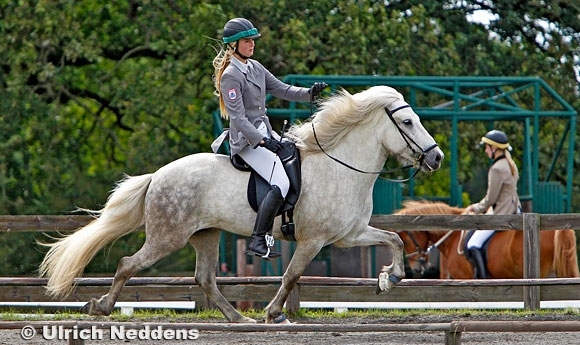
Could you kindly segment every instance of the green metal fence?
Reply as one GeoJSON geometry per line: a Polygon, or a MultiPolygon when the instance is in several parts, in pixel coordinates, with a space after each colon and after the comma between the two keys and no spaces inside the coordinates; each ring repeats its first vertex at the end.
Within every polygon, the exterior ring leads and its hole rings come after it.
{"type": "Polygon", "coordinates": [[[532,205],[534,213],[553,214],[563,213],[565,210],[565,200],[564,187],[558,182],[537,182],[534,187],[534,196],[532,205]]]}
{"type": "MultiPolygon", "coordinates": [[[[459,186],[458,177],[458,121],[482,121],[492,123],[496,121],[522,121],[524,141],[519,193],[522,200],[534,200],[536,191],[541,192],[534,187],[541,181],[549,181],[555,164],[560,155],[566,155],[566,179],[561,197],[564,203],[563,212],[570,212],[571,204],[577,111],[540,78],[536,77],[461,77],[407,76],[323,75],[289,75],[282,79],[289,84],[308,87],[319,80],[330,84],[332,91],[342,88],[355,90],[377,85],[388,85],[398,89],[417,113],[426,120],[450,121],[452,130],[449,134],[450,150],[446,157],[450,168],[450,186],[459,186]],[[539,139],[540,125],[539,120],[544,117],[549,117],[566,122],[565,131],[556,134],[561,138],[552,158],[552,164],[540,179],[539,164],[539,139]],[[426,104],[425,99],[437,99],[437,104],[426,104]]],[[[293,121],[309,117],[311,113],[310,104],[289,102],[286,108],[272,107],[268,109],[269,116],[287,119],[293,121]]],[[[451,188],[449,196],[441,198],[449,201],[449,204],[461,206],[461,188],[451,188]]],[[[223,124],[217,111],[214,114],[216,135],[223,130],[223,124]]],[[[386,207],[391,201],[377,199],[382,197],[377,194],[376,198],[379,208],[386,207]]],[[[410,197],[414,197],[413,188],[409,188],[410,197]]]]}

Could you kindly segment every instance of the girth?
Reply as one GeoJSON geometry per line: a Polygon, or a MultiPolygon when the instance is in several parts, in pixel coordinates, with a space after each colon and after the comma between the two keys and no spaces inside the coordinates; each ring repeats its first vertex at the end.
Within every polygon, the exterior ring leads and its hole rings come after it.
{"type": "MultiPolygon", "coordinates": [[[[278,153],[290,182],[290,187],[283,204],[276,214],[282,216],[282,223],[281,230],[286,240],[295,241],[295,226],[293,222],[293,213],[294,207],[299,198],[301,187],[301,171],[300,164],[301,164],[299,151],[296,146],[292,141],[282,140],[282,148],[278,153]]],[[[238,154],[231,157],[232,165],[237,169],[243,171],[250,171],[250,177],[247,189],[247,195],[248,201],[253,210],[257,212],[260,205],[263,199],[270,189],[270,184],[250,167],[238,154]]]]}

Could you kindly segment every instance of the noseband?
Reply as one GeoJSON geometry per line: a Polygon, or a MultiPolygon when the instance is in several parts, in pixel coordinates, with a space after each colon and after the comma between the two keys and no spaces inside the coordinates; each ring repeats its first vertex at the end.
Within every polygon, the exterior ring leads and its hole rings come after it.
{"type": "MultiPolygon", "coordinates": [[[[412,253],[406,255],[407,258],[419,255],[419,261],[424,262],[429,254],[435,249],[436,249],[452,235],[454,231],[449,231],[443,236],[435,243],[425,249],[421,248],[412,231],[404,231],[411,240],[412,241],[416,251],[412,253]]],[[[462,241],[460,239],[460,247],[462,241]]]]}
{"type": "MultiPolygon", "coordinates": [[[[358,169],[332,156],[325,151],[319,142],[314,127],[314,122],[311,123],[315,140],[318,146],[324,154],[333,160],[346,167],[357,172],[367,174],[377,174],[390,173],[415,167],[420,167],[427,153],[439,145],[435,143],[423,150],[406,132],[404,132],[394,119],[393,114],[402,109],[411,107],[408,104],[394,109],[392,111],[385,107],[385,110],[389,118],[395,126],[406,143],[407,146],[413,153],[415,160],[412,164],[407,165],[394,169],[387,170],[383,169],[380,171],[366,171],[358,169]]],[[[405,182],[415,177],[419,170],[418,168],[411,177],[405,179],[389,180],[396,182],[405,182]]]]}
{"type": "MultiPolygon", "coordinates": [[[[415,251],[411,253],[407,253],[404,258],[410,259],[408,258],[419,257],[415,259],[419,264],[420,266],[420,273],[423,274],[428,268],[428,261],[429,263],[428,254],[428,248],[427,251],[422,248],[421,247],[415,237],[412,231],[403,231],[412,241],[415,248],[415,251]]],[[[416,271],[414,267],[410,267],[415,271],[416,271]]]]}

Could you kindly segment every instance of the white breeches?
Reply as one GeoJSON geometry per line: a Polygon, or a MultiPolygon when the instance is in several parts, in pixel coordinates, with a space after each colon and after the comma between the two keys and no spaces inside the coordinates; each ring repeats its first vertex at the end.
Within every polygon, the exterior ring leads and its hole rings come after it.
{"type": "Polygon", "coordinates": [[[282,196],[285,198],[288,192],[290,186],[290,182],[280,159],[277,155],[265,148],[259,146],[255,148],[248,146],[238,153],[248,165],[249,165],[262,177],[272,185],[276,185],[280,188],[282,196]]]}
{"type": "Polygon", "coordinates": [[[492,236],[495,231],[496,230],[476,230],[472,236],[469,240],[467,244],[467,248],[470,249],[481,249],[484,243],[492,236]]]}

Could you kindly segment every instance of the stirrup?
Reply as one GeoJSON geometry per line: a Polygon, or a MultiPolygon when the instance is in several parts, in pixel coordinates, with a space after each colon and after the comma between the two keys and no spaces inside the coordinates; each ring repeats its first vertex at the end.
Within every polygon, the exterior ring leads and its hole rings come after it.
{"type": "Polygon", "coordinates": [[[260,253],[256,251],[250,246],[245,252],[245,254],[249,255],[253,255],[261,258],[265,260],[269,260],[281,256],[281,253],[271,251],[271,246],[272,248],[274,244],[274,240],[273,236],[266,234],[264,237],[266,244],[266,253],[264,254],[260,253]]]}
{"type": "Polygon", "coordinates": [[[261,257],[265,259],[270,259],[269,255],[270,255],[271,250],[270,248],[274,246],[274,237],[266,233],[265,238],[267,249],[266,253],[262,256],[261,257]]]}

